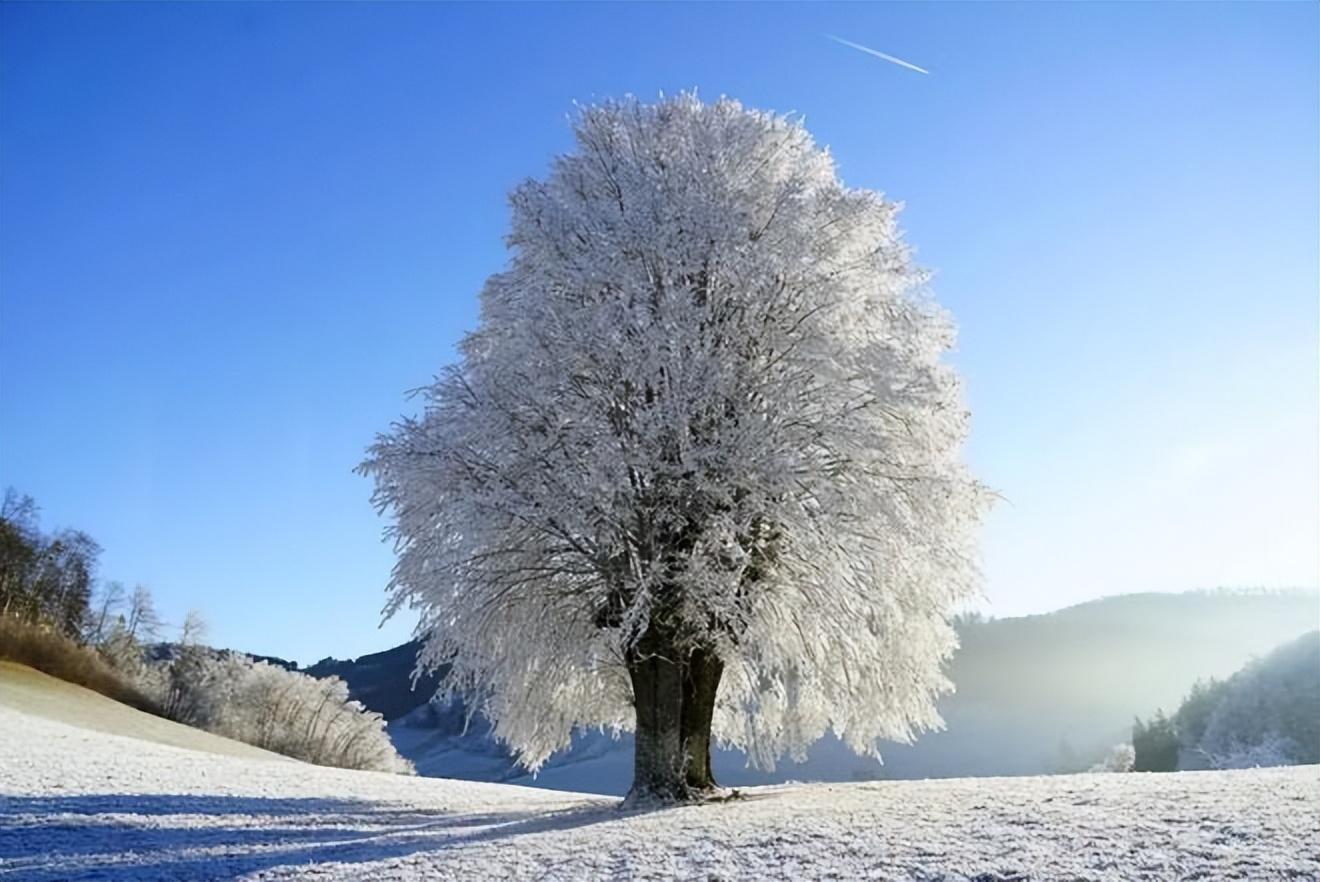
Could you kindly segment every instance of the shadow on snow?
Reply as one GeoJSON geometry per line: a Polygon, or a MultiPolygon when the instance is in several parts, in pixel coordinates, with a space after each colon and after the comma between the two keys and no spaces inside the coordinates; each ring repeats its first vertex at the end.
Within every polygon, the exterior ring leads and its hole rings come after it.
{"type": "Polygon", "coordinates": [[[39,882],[92,879],[102,882],[146,882],[164,879],[222,879],[283,866],[325,862],[348,863],[376,861],[547,832],[556,832],[626,818],[614,805],[594,805],[550,812],[450,812],[362,801],[311,798],[293,799],[212,796],[112,795],[37,797],[0,797],[0,878],[39,882]]]}

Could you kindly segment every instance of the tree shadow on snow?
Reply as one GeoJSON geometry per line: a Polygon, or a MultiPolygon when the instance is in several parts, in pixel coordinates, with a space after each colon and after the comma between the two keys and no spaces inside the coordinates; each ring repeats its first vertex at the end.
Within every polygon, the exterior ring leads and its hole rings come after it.
{"type": "Polygon", "coordinates": [[[91,878],[103,882],[146,882],[169,879],[216,880],[285,866],[327,862],[348,863],[376,861],[547,832],[557,832],[619,819],[621,814],[611,805],[597,805],[552,812],[449,812],[351,800],[112,794],[91,796],[0,798],[0,880],[21,878],[25,882],[67,882],[91,878]]]}

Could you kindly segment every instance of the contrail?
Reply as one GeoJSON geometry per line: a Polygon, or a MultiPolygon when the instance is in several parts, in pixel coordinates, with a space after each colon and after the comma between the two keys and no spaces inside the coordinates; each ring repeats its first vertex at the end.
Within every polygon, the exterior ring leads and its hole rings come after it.
{"type": "Polygon", "coordinates": [[[863,45],[858,44],[833,35],[826,34],[827,38],[844,45],[887,61],[923,74],[929,74],[929,71],[911,63],[863,45]]]}

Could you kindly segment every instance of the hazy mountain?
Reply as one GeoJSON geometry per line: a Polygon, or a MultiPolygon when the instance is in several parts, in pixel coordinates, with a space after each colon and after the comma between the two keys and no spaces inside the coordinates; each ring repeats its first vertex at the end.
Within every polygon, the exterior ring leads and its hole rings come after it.
{"type": "MultiPolygon", "coordinates": [[[[771,773],[749,769],[738,751],[719,751],[714,760],[717,778],[726,785],[744,785],[792,780],[838,780],[1023,774],[1083,770],[1114,744],[1128,740],[1134,715],[1147,716],[1157,706],[1173,711],[1197,679],[1228,676],[1252,659],[1314,628],[1320,617],[1320,595],[1312,591],[1270,592],[1213,591],[1178,594],[1139,594],[1111,597],[1036,616],[962,622],[962,646],[949,667],[958,691],[940,703],[947,729],[921,737],[916,744],[885,747],[883,764],[857,756],[829,736],[813,747],[806,763],[785,763],[771,773]]],[[[416,763],[421,774],[504,781],[609,793],[623,793],[631,776],[631,741],[593,731],[578,736],[572,749],[553,759],[535,780],[520,773],[504,749],[490,739],[486,722],[478,716],[469,721],[462,706],[422,706],[434,688],[434,677],[411,690],[410,678],[415,642],[353,661],[325,660],[307,669],[310,674],[343,676],[358,699],[392,719],[391,732],[401,752],[416,763]]]]}

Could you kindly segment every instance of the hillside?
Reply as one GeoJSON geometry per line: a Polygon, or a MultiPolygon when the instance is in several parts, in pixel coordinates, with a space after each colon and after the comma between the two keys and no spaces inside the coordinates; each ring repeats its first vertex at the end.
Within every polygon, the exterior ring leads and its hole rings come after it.
{"type": "Polygon", "coordinates": [[[1317,878],[1320,862],[1314,846],[1320,809],[1317,767],[1150,775],[1096,775],[773,787],[754,790],[729,803],[646,812],[621,812],[615,800],[526,788],[349,771],[195,751],[89,730],[0,704],[0,846],[0,876],[31,882],[152,882],[220,879],[415,882],[419,880],[766,879],[893,879],[956,882],[1081,878],[1101,882],[1211,878],[1317,878]]]}
{"type": "Polygon", "coordinates": [[[1200,685],[1195,696],[1180,707],[1173,720],[1180,746],[1178,764],[1181,769],[1225,768],[1247,768],[1259,765],[1320,763],[1320,631],[1313,631],[1248,664],[1226,680],[1200,685]]]}
{"type": "MultiPolygon", "coordinates": [[[[1320,598],[1312,591],[1270,593],[1222,592],[1120,595],[1041,615],[967,622],[961,626],[962,647],[949,668],[958,691],[940,702],[947,729],[925,735],[916,744],[886,746],[883,765],[855,755],[830,736],[813,746],[806,763],[787,763],[770,772],[749,769],[738,751],[718,751],[713,759],[718,780],[735,787],[795,780],[839,781],[1049,773],[1085,770],[1115,743],[1128,739],[1133,718],[1161,707],[1173,711],[1198,678],[1227,676],[1253,658],[1313,627],[1320,612],[1320,598]]],[[[571,750],[557,757],[535,778],[523,774],[503,749],[487,737],[487,725],[479,717],[469,723],[461,706],[445,708],[418,707],[390,725],[399,751],[415,762],[421,773],[615,794],[625,790],[630,772],[631,740],[593,732],[580,734],[571,750]]],[[[426,698],[425,684],[408,692],[409,661],[416,644],[328,668],[357,686],[359,698],[370,705],[378,695],[390,695],[391,711],[426,698]]]]}
{"type": "Polygon", "coordinates": [[[419,705],[425,703],[435,692],[440,677],[430,674],[420,678],[414,688],[412,677],[420,644],[414,640],[390,649],[349,660],[326,658],[304,669],[305,673],[317,677],[337,676],[348,684],[352,697],[391,720],[403,716],[419,705]]]}
{"type": "MultiPolygon", "coordinates": [[[[119,736],[171,747],[200,751],[218,755],[289,762],[293,761],[273,753],[140,711],[89,690],[26,667],[8,662],[0,662],[0,709],[108,735],[119,736]]],[[[17,718],[10,718],[0,729],[7,737],[16,734],[17,718]]]]}

